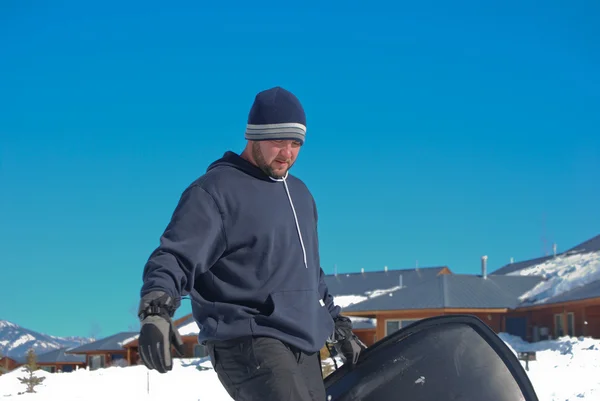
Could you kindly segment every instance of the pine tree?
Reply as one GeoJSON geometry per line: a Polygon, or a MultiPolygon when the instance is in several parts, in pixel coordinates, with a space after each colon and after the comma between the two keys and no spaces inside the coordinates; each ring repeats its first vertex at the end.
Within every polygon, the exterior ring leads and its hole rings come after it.
{"type": "Polygon", "coordinates": [[[37,360],[34,349],[30,349],[27,353],[27,362],[24,366],[25,371],[29,374],[27,377],[22,377],[18,378],[21,383],[26,384],[27,388],[26,392],[31,393],[36,393],[35,387],[41,384],[45,379],[45,377],[39,377],[35,376],[35,371],[38,370],[37,360]]]}

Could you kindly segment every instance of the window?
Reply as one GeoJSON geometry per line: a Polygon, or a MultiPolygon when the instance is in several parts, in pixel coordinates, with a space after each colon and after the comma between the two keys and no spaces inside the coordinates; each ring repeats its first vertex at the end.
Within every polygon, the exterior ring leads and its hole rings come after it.
{"type": "Polygon", "coordinates": [[[563,314],[555,314],[554,317],[554,334],[555,338],[560,338],[558,337],[564,336],[563,317],[563,314]]]}
{"type": "Polygon", "coordinates": [[[572,337],[576,336],[575,335],[575,321],[574,314],[573,312],[569,312],[568,314],[567,312],[567,327],[568,335],[572,337]]]}
{"type": "Polygon", "coordinates": [[[386,336],[391,334],[407,326],[420,320],[421,319],[392,319],[386,321],[386,336]]]}
{"type": "Polygon", "coordinates": [[[89,363],[88,363],[90,370],[96,370],[94,369],[104,368],[106,363],[105,356],[106,355],[90,355],[89,358],[89,363]]]}

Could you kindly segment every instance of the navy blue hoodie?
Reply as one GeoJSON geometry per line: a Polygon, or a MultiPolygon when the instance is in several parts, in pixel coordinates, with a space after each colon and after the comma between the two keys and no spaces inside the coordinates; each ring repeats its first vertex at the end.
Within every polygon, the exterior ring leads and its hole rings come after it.
{"type": "Polygon", "coordinates": [[[257,167],[232,152],[226,152],[222,158],[212,163],[205,174],[192,183],[183,193],[168,225],[160,239],[160,245],[151,255],[144,269],[142,295],[154,290],[163,290],[178,300],[185,295],[190,295],[193,315],[200,328],[199,341],[227,339],[245,335],[268,336],[278,338],[306,352],[317,352],[334,330],[333,318],[339,314],[340,308],[334,304],[325,284],[318,251],[317,210],[313,197],[303,182],[289,173],[286,179],[274,180],[257,167]]]}

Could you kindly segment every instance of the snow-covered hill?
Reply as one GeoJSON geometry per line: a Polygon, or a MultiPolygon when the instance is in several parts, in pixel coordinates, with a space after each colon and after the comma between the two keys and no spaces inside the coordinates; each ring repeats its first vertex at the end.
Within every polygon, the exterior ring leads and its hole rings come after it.
{"type": "Polygon", "coordinates": [[[63,347],[73,347],[81,345],[90,341],[90,339],[78,337],[57,337],[37,332],[27,329],[5,320],[0,320],[0,354],[14,358],[24,357],[29,349],[32,348],[39,354],[63,347]]]}
{"type": "MultiPolygon", "coordinates": [[[[25,401],[48,401],[52,400],[71,401],[99,401],[110,397],[112,401],[128,400],[164,400],[168,399],[180,401],[227,401],[231,400],[220,383],[208,358],[199,359],[177,359],[173,370],[167,374],[161,374],[155,371],[149,371],[142,365],[126,367],[113,367],[91,371],[83,369],[68,373],[49,373],[37,370],[36,375],[46,377],[41,386],[36,388],[37,393],[21,395],[15,398],[26,387],[17,379],[26,375],[19,369],[4,375],[0,376],[0,399],[17,399],[25,401]]],[[[499,336],[515,351],[533,350],[537,352],[537,361],[530,362],[528,374],[538,395],[540,401],[584,401],[600,399],[600,375],[596,374],[600,368],[600,340],[585,338],[563,338],[531,344],[504,333],[499,336]]]]}

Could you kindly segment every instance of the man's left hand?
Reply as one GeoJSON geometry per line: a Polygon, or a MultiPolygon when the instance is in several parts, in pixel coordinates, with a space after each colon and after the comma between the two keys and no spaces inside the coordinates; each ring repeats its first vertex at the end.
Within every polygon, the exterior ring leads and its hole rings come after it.
{"type": "Polygon", "coordinates": [[[353,366],[357,363],[360,355],[363,350],[367,348],[364,344],[352,331],[352,323],[349,318],[340,315],[334,320],[335,324],[334,343],[334,347],[338,353],[342,355],[345,363],[349,363],[353,366]]]}

